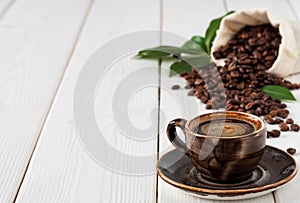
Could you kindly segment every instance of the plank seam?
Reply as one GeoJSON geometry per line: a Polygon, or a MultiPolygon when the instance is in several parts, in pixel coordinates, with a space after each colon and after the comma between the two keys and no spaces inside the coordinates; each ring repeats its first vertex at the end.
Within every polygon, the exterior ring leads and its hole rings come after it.
{"type": "MultiPolygon", "coordinates": [[[[160,150],[160,112],[161,104],[161,70],[162,60],[160,59],[158,63],[158,113],[157,118],[158,116],[157,125],[157,152],[156,150],[157,155],[156,159],[159,160],[160,150]]],[[[162,45],[163,25],[163,0],[161,0],[159,1],[160,5],[160,28],[159,26],[160,31],[159,40],[159,44],[162,45]]],[[[156,186],[155,195],[155,202],[158,203],[158,196],[159,192],[158,187],[158,175],[156,171],[156,177],[155,188],[156,186]]]]}
{"type": "Polygon", "coordinates": [[[228,5],[226,0],[223,0],[223,4],[224,6],[225,12],[228,12],[228,5]]]}
{"type": "Polygon", "coordinates": [[[16,202],[19,193],[24,180],[31,162],[34,153],[45,125],[48,117],[53,107],[54,102],[56,98],[62,83],[63,79],[68,68],[71,60],[77,47],[79,40],[81,37],[84,28],[86,24],[87,20],[90,15],[92,8],[94,4],[94,0],[89,0],[89,4],[82,21],[79,28],[78,33],[76,37],[70,52],[67,58],[67,60],[64,66],[64,68],[59,80],[59,81],[54,92],[53,98],[51,101],[50,105],[42,122],[42,124],[39,130],[38,129],[38,134],[33,147],[29,158],[24,171],[18,187],[16,193],[15,193],[13,202],[16,202]]]}
{"type": "Polygon", "coordinates": [[[15,2],[15,0],[11,0],[6,6],[0,15],[0,22],[5,15],[11,8],[12,6],[15,2]]]}
{"type": "MultiPolygon", "coordinates": [[[[158,84],[159,82],[158,91],[158,118],[157,135],[157,152],[156,150],[157,155],[156,159],[157,161],[159,160],[160,150],[160,118],[160,109],[161,97],[160,99],[161,93],[161,67],[162,61],[160,58],[158,65],[158,84]]],[[[155,188],[156,186],[155,202],[158,203],[158,191],[159,193],[158,186],[158,175],[156,172],[156,181],[155,188]]]]}
{"type": "Polygon", "coordinates": [[[275,194],[276,193],[272,192],[272,196],[273,196],[274,203],[277,203],[276,199],[275,194]]]}

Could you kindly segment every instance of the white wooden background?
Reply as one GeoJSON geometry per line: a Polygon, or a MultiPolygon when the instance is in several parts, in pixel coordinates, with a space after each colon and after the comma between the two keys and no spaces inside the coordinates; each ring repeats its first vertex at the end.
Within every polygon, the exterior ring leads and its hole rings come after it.
{"type": "MultiPolygon", "coordinates": [[[[73,114],[73,92],[79,72],[91,54],[104,43],[118,36],[131,32],[145,30],[155,30],[168,31],[188,38],[196,34],[203,34],[210,19],[223,15],[226,11],[258,7],[272,9],[283,17],[299,23],[300,2],[296,0],[211,0],[207,1],[191,0],[157,0],[149,1],[131,0],[125,1],[109,0],[0,0],[0,141],[0,202],[129,202],[156,202],[165,203],[196,202],[203,203],[222,202],[205,200],[190,196],[166,184],[158,178],[156,174],[138,177],[121,175],[110,171],[97,164],[84,149],[76,132],[73,114]]],[[[168,78],[168,64],[164,63],[159,66],[157,62],[133,60],[129,55],[113,65],[112,70],[97,92],[95,109],[97,115],[106,115],[97,119],[106,126],[106,137],[109,143],[125,153],[138,155],[155,154],[159,149],[159,156],[173,148],[167,140],[164,132],[168,121],[177,117],[191,118],[204,111],[204,106],[194,98],[186,96],[187,90],[170,91],[170,87],[175,83],[184,86],[183,78],[168,78]],[[121,80],[133,71],[145,66],[154,66],[146,74],[153,74],[157,76],[157,87],[142,89],[131,102],[131,120],[138,126],[146,126],[151,122],[150,113],[154,108],[156,127],[149,136],[156,138],[146,144],[129,140],[118,130],[113,122],[108,106],[117,84],[111,82],[121,80]],[[197,102],[198,109],[190,109],[191,104],[197,102]]],[[[290,184],[275,192],[265,196],[238,202],[249,203],[259,202],[264,203],[300,203],[298,192],[300,187],[300,179],[298,175],[290,184]]],[[[284,133],[279,139],[268,139],[268,144],[284,149],[291,146],[300,150],[300,133],[284,133]]],[[[153,36],[158,44],[180,45],[182,41],[172,40],[163,34],[159,36],[153,36]]],[[[300,123],[300,102],[288,103],[293,118],[300,123]]],[[[300,82],[300,74],[290,78],[291,80],[300,82]]],[[[300,91],[294,91],[296,98],[300,101],[300,91]]],[[[299,160],[299,152],[295,157],[299,160]]]]}

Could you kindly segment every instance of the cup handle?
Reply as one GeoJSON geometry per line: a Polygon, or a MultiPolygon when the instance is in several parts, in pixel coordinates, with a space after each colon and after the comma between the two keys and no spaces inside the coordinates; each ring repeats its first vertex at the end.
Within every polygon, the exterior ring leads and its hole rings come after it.
{"type": "Polygon", "coordinates": [[[188,122],[184,119],[178,118],[179,119],[175,119],[170,122],[169,123],[167,127],[167,134],[168,138],[173,145],[178,149],[183,152],[186,153],[187,149],[186,143],[181,140],[178,135],[176,131],[176,127],[182,128],[181,129],[186,136],[185,125],[188,122]]]}

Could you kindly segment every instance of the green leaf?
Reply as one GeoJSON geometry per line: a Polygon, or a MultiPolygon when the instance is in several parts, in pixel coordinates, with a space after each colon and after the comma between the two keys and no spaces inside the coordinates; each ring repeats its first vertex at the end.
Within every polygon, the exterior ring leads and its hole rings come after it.
{"type": "Polygon", "coordinates": [[[137,55],[138,58],[151,59],[156,59],[167,56],[176,56],[180,54],[184,54],[201,55],[207,54],[202,50],[198,48],[199,49],[193,48],[178,47],[172,46],[159,46],[157,47],[151,48],[139,51],[137,55]]]}
{"type": "Polygon", "coordinates": [[[210,62],[210,58],[208,57],[183,57],[181,61],[173,63],[170,68],[170,77],[175,76],[173,75],[179,74],[185,72],[191,72],[192,70],[192,68],[200,69],[202,68],[210,62]]]}
{"type": "Polygon", "coordinates": [[[293,94],[286,88],[281,86],[273,85],[267,85],[263,87],[262,87],[261,91],[266,94],[270,96],[274,99],[285,100],[291,100],[295,101],[296,100],[293,94]]]}
{"type": "Polygon", "coordinates": [[[212,43],[214,40],[216,36],[216,31],[219,29],[221,21],[224,17],[233,13],[235,12],[233,11],[227,12],[224,16],[214,19],[210,22],[209,26],[206,31],[205,38],[205,43],[208,55],[209,53],[210,55],[212,43]]]}
{"type": "Polygon", "coordinates": [[[194,36],[190,39],[192,40],[187,41],[182,47],[187,48],[202,49],[203,51],[207,52],[205,43],[205,39],[201,36],[194,36]]]}
{"type": "Polygon", "coordinates": [[[170,72],[169,76],[172,77],[178,74],[180,74],[184,72],[191,72],[192,70],[192,66],[186,62],[184,61],[179,61],[181,62],[176,62],[171,65],[170,68],[170,72]]]}
{"type": "Polygon", "coordinates": [[[162,57],[169,56],[169,54],[168,53],[156,50],[142,50],[141,52],[140,50],[136,57],[138,58],[149,59],[158,59],[162,57]]]}

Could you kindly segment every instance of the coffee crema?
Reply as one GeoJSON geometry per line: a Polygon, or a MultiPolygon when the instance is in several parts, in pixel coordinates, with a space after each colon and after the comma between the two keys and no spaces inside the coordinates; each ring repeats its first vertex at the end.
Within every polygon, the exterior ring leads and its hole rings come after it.
{"type": "Polygon", "coordinates": [[[215,135],[219,132],[221,137],[229,137],[240,136],[244,135],[249,134],[255,131],[255,129],[253,125],[244,121],[236,119],[217,119],[215,120],[208,121],[198,124],[200,125],[193,130],[193,131],[198,134],[207,135],[211,134],[215,135]]]}

